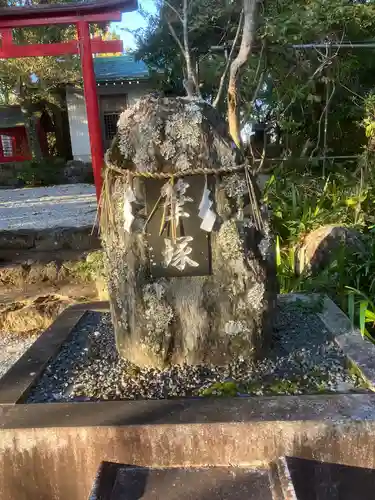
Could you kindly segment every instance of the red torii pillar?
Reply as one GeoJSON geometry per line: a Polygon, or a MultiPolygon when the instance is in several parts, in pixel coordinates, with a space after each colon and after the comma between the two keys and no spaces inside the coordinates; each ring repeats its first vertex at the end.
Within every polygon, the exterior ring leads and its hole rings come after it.
{"type": "Polygon", "coordinates": [[[99,0],[95,3],[44,4],[33,7],[15,7],[0,9],[0,30],[1,38],[0,59],[42,56],[54,56],[70,54],[80,55],[81,61],[89,134],[92,164],[94,175],[97,197],[99,201],[102,184],[102,171],[104,160],[104,155],[99,112],[99,108],[96,90],[96,82],[92,54],[97,53],[111,53],[122,52],[123,48],[122,42],[117,40],[103,41],[97,38],[90,39],[89,23],[116,21],[121,21],[121,12],[135,10],[137,6],[137,0],[99,0]],[[73,24],[77,27],[78,41],[74,40],[65,43],[37,44],[22,46],[14,43],[11,29],[55,24],[73,24]]]}
{"type": "Polygon", "coordinates": [[[77,28],[80,46],[81,63],[84,87],[84,92],[88,125],[90,145],[92,165],[96,189],[97,200],[99,201],[102,187],[102,171],[104,156],[103,143],[101,129],[99,109],[96,87],[96,79],[94,69],[90,36],[89,27],[88,23],[84,21],[78,21],[77,28]]]}

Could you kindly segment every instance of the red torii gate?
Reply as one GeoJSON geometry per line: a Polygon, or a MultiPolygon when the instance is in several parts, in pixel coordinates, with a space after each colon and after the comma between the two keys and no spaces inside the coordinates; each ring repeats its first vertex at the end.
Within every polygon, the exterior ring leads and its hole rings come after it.
{"type": "Polygon", "coordinates": [[[12,7],[0,9],[0,33],[1,37],[0,58],[4,59],[39,56],[54,56],[70,54],[80,55],[82,68],[92,162],[97,198],[100,196],[102,181],[101,174],[104,158],[95,76],[92,55],[94,53],[111,53],[122,52],[123,48],[122,42],[117,40],[104,41],[99,38],[90,39],[89,24],[101,22],[121,21],[121,12],[137,10],[137,0],[90,0],[85,2],[60,4],[42,4],[31,7],[12,7]],[[76,26],[79,39],[63,43],[20,45],[14,43],[12,29],[21,28],[56,24],[67,24],[76,26]]]}

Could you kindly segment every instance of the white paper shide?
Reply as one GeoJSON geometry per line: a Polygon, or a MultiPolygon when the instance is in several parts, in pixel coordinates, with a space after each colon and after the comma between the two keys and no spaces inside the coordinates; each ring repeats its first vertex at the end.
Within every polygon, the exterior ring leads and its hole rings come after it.
{"type": "Polygon", "coordinates": [[[216,220],[216,213],[212,209],[213,202],[211,199],[211,193],[207,185],[207,178],[206,178],[204,190],[203,194],[202,199],[199,206],[199,216],[202,220],[200,228],[207,232],[212,232],[213,227],[216,220]]]}
{"type": "Polygon", "coordinates": [[[136,201],[136,198],[134,193],[133,190],[130,185],[127,185],[125,189],[123,202],[124,204],[123,210],[124,214],[124,230],[129,233],[131,232],[131,227],[134,220],[134,216],[132,212],[132,203],[136,201]]]}

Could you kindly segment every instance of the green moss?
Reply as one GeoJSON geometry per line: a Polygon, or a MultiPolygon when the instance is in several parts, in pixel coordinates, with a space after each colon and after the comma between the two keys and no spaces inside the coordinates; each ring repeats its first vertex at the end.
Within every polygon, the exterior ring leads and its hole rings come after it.
{"type": "Polygon", "coordinates": [[[105,278],[104,253],[103,251],[92,252],[87,255],[86,260],[78,262],[71,268],[71,272],[76,276],[83,279],[90,281],[95,281],[99,278],[105,278]]]}
{"type": "Polygon", "coordinates": [[[249,394],[256,394],[260,391],[263,392],[264,388],[264,383],[263,385],[261,381],[255,381],[246,385],[246,390],[245,392],[249,394]]]}
{"type": "Polygon", "coordinates": [[[362,372],[358,366],[353,362],[349,359],[347,362],[347,369],[350,375],[356,377],[359,388],[370,390],[375,393],[375,388],[373,384],[369,383],[371,382],[365,378],[362,372]]]}
{"type": "Polygon", "coordinates": [[[203,397],[210,397],[214,396],[219,397],[233,397],[239,394],[240,390],[236,382],[232,381],[228,381],[226,382],[217,382],[208,387],[204,388],[199,391],[199,395],[203,397]]]}
{"type": "Polygon", "coordinates": [[[326,382],[322,381],[316,383],[316,389],[318,393],[327,393],[327,386],[326,382]]]}
{"type": "Polygon", "coordinates": [[[277,394],[296,394],[300,390],[300,386],[298,381],[289,380],[285,379],[281,379],[274,382],[269,386],[269,392],[277,394]]]}
{"type": "Polygon", "coordinates": [[[283,379],[278,379],[268,382],[264,382],[261,380],[252,381],[245,386],[245,391],[247,394],[258,395],[297,395],[304,394],[325,393],[330,392],[327,383],[328,379],[328,375],[317,371],[313,376],[306,379],[298,377],[283,379]]]}

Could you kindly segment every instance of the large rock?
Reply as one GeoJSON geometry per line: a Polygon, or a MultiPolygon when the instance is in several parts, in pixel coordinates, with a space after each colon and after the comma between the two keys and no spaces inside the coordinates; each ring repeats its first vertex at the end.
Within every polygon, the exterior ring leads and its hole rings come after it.
{"type": "MultiPolygon", "coordinates": [[[[201,264],[190,272],[170,270],[171,264],[164,271],[153,262],[158,246],[171,237],[166,234],[159,238],[157,234],[160,223],[151,220],[144,231],[145,223],[151,212],[150,197],[153,201],[160,193],[160,186],[170,181],[145,180],[135,176],[131,182],[137,200],[132,204],[134,219],[130,233],[124,231],[124,193],[127,186],[126,177],[107,170],[106,175],[105,196],[102,214],[102,237],[107,256],[107,270],[110,301],[118,349],[123,356],[139,366],[162,367],[170,363],[207,363],[224,364],[235,358],[255,358],[263,355],[270,341],[272,317],[276,298],[276,283],[272,241],[269,232],[266,211],[261,207],[262,230],[257,229],[249,201],[249,189],[243,173],[209,176],[217,219],[210,237],[199,228],[198,207],[203,192],[204,176],[186,177],[185,182],[192,184],[185,193],[194,200],[184,205],[190,216],[184,220],[186,235],[194,235],[190,257],[201,264]],[[201,182],[202,189],[193,187],[201,182]]],[[[117,135],[108,156],[109,162],[131,172],[146,173],[171,172],[179,175],[185,171],[202,167],[215,169],[236,167],[239,161],[226,132],[226,126],[214,109],[205,103],[180,99],[170,99],[148,96],[121,114],[117,135]]]]}
{"type": "Polygon", "coordinates": [[[64,181],[69,184],[86,183],[93,183],[93,177],[92,164],[89,162],[85,162],[78,160],[69,160],[66,165],[63,172],[64,181]]]}
{"type": "Polygon", "coordinates": [[[298,247],[296,254],[296,269],[299,274],[303,272],[308,272],[316,274],[329,265],[332,260],[334,259],[341,246],[352,252],[357,252],[365,250],[361,235],[358,231],[343,226],[325,225],[311,232],[306,235],[298,247]]]}

